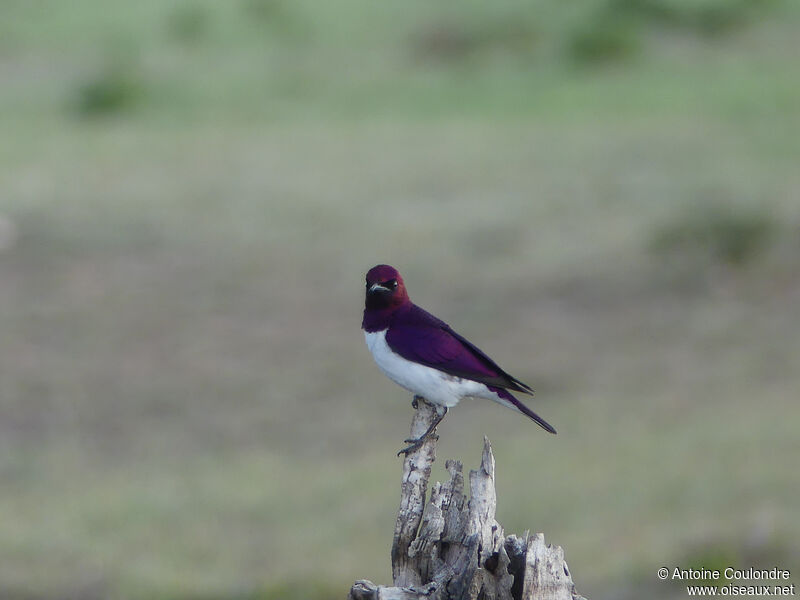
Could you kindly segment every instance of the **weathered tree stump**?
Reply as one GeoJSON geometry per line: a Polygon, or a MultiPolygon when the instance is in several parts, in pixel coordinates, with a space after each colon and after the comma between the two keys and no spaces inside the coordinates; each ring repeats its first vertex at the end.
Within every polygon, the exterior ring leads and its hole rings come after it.
{"type": "MultiPolygon", "coordinates": [[[[459,461],[446,461],[446,468],[450,475],[449,482],[434,484],[426,507],[426,491],[435,454],[436,435],[432,435],[417,449],[407,454],[404,460],[400,507],[398,511],[391,553],[393,586],[379,586],[367,580],[359,580],[351,588],[348,600],[586,600],[576,592],[561,547],[545,545],[543,534],[505,537],[501,526],[496,520],[495,463],[489,440],[485,437],[481,466],[469,474],[470,498],[465,498],[462,465],[459,461]]],[[[419,399],[411,428],[411,437],[420,437],[434,421],[437,415],[435,407],[419,399]]]]}

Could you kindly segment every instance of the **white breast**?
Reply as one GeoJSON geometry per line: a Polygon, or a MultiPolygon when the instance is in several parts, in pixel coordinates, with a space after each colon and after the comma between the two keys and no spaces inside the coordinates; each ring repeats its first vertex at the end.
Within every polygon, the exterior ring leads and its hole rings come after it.
{"type": "Polygon", "coordinates": [[[498,401],[498,397],[483,384],[467,379],[460,378],[406,359],[393,351],[386,342],[386,330],[372,333],[365,332],[366,343],[379,367],[388,377],[401,386],[435,404],[447,407],[455,406],[463,397],[472,396],[482,397],[498,401]]]}

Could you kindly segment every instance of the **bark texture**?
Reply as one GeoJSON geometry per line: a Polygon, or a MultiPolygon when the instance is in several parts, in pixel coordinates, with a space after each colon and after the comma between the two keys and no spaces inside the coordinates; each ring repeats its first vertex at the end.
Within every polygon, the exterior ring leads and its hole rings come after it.
{"type": "MultiPolygon", "coordinates": [[[[469,472],[469,499],[465,495],[462,465],[459,461],[446,461],[449,481],[434,484],[426,507],[426,493],[432,465],[435,459],[436,436],[432,435],[417,449],[407,454],[404,460],[400,507],[398,511],[391,553],[393,586],[379,586],[367,580],[359,580],[351,587],[349,600],[586,600],[576,592],[561,548],[546,545],[542,534],[505,537],[502,527],[496,520],[495,463],[489,439],[485,438],[480,468],[469,472]]],[[[411,429],[411,437],[419,437],[437,417],[435,408],[419,398],[411,429]]]]}

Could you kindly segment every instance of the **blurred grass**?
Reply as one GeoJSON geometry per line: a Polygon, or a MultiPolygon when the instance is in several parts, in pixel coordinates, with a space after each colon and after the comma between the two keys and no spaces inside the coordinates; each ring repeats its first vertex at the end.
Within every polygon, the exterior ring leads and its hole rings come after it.
{"type": "Polygon", "coordinates": [[[655,568],[729,560],[791,568],[800,554],[796,472],[800,344],[799,83],[793,54],[800,15],[790,2],[755,12],[741,3],[591,2],[579,7],[553,3],[379,4],[356,0],[333,4],[271,0],[110,3],[80,2],[5,2],[0,23],[0,190],[0,320],[0,596],[32,598],[339,598],[357,577],[386,582],[400,468],[394,454],[410,420],[409,398],[372,366],[359,331],[363,272],[377,262],[392,262],[402,270],[415,300],[450,322],[539,392],[534,406],[560,430],[552,440],[498,407],[465,402],[443,423],[439,455],[477,464],[483,433],[493,441],[498,461],[499,519],[508,531],[540,530],[563,547],[580,590],[590,598],[684,597],[654,580],[655,568]],[[624,57],[594,49],[575,61],[574,40],[621,23],[639,40],[624,57]],[[745,13],[734,28],[695,27],[702,6],[745,13]],[[117,100],[76,104],[95,85],[117,100]]]}

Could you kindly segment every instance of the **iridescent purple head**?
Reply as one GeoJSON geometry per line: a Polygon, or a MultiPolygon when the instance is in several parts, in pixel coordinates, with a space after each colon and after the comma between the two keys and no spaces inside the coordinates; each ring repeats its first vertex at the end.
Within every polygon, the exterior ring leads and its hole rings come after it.
{"type": "Polygon", "coordinates": [[[370,310],[383,310],[396,308],[410,301],[402,278],[396,269],[388,265],[381,264],[374,267],[366,273],[366,290],[365,309],[370,310]]]}

